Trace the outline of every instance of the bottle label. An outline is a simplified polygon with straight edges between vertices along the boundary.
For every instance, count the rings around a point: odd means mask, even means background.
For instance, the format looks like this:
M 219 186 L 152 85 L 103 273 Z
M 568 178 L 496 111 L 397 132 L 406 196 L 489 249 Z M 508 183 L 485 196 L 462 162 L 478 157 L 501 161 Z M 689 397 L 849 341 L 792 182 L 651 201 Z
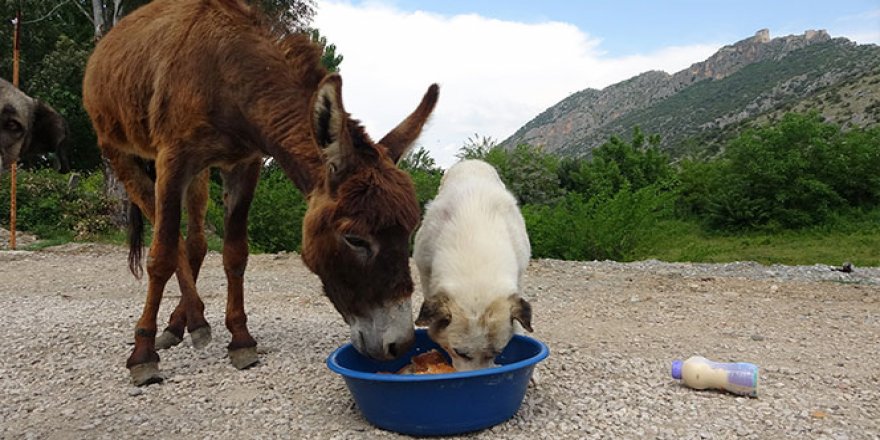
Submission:
M 756 387 L 756 370 L 754 365 L 746 363 L 733 363 L 727 367 L 728 377 L 728 382 L 735 385 L 746 387 Z
M 736 394 L 752 396 L 757 396 L 758 376 L 758 370 L 757 366 L 751 363 L 742 362 L 736 363 L 724 363 L 709 361 L 705 361 L 712 369 L 719 369 L 726 372 L 727 384 L 724 388 L 728 391 Z

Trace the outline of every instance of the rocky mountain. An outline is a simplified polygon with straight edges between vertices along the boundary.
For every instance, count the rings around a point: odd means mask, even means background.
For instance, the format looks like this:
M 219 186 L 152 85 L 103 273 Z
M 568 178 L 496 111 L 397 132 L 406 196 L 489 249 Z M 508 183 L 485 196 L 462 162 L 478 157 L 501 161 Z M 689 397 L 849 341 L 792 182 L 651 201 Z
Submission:
M 744 124 L 775 118 L 788 111 L 820 110 L 826 118 L 843 124 L 874 125 L 880 121 L 880 47 L 873 45 L 858 45 L 844 38 L 832 38 L 824 29 L 771 39 L 767 29 L 759 31 L 752 37 L 724 47 L 707 59 L 671 75 L 661 71 L 650 71 L 600 90 L 588 89 L 575 93 L 541 113 L 501 144 L 508 149 L 520 143 L 543 146 L 547 152 L 576 156 L 587 155 L 613 135 L 627 136 L 636 125 L 646 133 L 662 135 L 662 147 L 674 155 L 712 151 L 712 146 Z

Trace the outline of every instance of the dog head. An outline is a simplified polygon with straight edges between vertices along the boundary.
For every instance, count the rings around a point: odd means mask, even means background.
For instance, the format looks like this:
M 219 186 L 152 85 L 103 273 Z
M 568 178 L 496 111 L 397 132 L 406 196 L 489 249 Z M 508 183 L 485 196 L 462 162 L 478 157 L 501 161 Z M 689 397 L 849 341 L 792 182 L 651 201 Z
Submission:
M 484 307 L 474 307 L 455 300 L 442 292 L 424 301 L 415 325 L 428 327 L 428 335 L 448 353 L 457 371 L 466 371 L 495 366 L 494 360 L 503 350 L 513 336 L 515 323 L 519 324 L 527 331 L 531 332 L 531 305 L 517 294 L 498 298 Z

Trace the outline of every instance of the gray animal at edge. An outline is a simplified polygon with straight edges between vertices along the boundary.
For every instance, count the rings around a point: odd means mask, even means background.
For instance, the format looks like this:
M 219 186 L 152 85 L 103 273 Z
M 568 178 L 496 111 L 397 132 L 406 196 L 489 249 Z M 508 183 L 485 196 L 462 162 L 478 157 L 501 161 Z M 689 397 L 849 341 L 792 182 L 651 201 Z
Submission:
M 32 98 L 4 79 L 0 79 L 0 175 L 22 158 L 33 158 L 54 152 L 56 169 L 66 174 L 70 168 L 63 142 L 67 136 L 67 125 L 62 116 L 49 105 L 37 99 Z

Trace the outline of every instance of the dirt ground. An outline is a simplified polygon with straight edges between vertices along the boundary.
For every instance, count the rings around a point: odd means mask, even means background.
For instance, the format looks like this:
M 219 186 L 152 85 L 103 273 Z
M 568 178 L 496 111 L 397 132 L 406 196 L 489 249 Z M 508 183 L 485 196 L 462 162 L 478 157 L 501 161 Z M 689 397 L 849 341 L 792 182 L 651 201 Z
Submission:
M 551 356 L 540 364 L 519 413 L 509 421 L 467 438 L 789 438 L 880 439 L 880 268 L 858 268 L 849 275 L 825 266 L 791 267 L 738 263 L 711 265 L 670 264 L 653 261 L 630 263 L 534 260 L 527 273 L 525 296 L 533 303 L 535 336 L 549 345 Z M 145 283 L 128 274 L 125 248 L 106 245 L 72 244 L 35 252 L 0 252 L 0 425 L 1 438 L 394 438 L 398 435 L 376 429 L 362 418 L 341 379 L 325 367 L 326 356 L 347 339 L 347 328 L 320 290 L 319 279 L 304 268 L 297 254 L 252 255 L 246 276 L 248 323 L 260 345 L 261 363 L 248 371 L 237 371 L 229 363 L 224 349 L 229 337 L 224 327 L 225 284 L 220 255 L 209 252 L 199 285 L 214 338 L 208 348 L 197 352 L 188 342 L 161 353 L 166 383 L 142 388 L 131 387 L 124 364 L 131 347 L 133 327 L 143 305 Z M 753 362 L 761 366 L 761 387 L 757 399 L 685 388 L 669 377 L 669 362 L 697 354 L 716 360 Z M 159 321 L 164 324 L 179 294 L 172 281 L 164 300 Z M 414 310 L 422 301 L 416 292 Z

